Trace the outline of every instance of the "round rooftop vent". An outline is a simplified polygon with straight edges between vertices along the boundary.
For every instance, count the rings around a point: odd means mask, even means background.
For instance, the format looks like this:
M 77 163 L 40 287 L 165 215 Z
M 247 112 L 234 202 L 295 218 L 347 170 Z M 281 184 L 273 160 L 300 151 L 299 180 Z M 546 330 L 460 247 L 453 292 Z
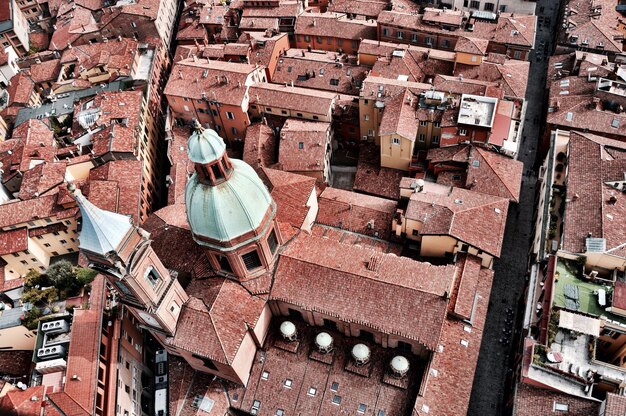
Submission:
M 325 332 L 321 332 L 316 336 L 315 341 L 316 346 L 321 353 L 327 353 L 333 350 L 333 339 L 331 335 Z
M 406 375 L 409 369 L 409 361 L 405 357 L 401 356 L 395 356 L 391 361 L 390 366 L 392 371 L 395 376 L 400 378 Z
M 363 365 L 368 363 L 371 355 L 370 348 L 364 344 L 360 343 L 355 345 L 352 349 L 352 355 L 357 365 Z
M 285 340 L 292 341 L 296 340 L 297 334 L 297 333 L 295 325 L 290 321 L 284 321 L 280 326 L 280 332 L 282 336 Z

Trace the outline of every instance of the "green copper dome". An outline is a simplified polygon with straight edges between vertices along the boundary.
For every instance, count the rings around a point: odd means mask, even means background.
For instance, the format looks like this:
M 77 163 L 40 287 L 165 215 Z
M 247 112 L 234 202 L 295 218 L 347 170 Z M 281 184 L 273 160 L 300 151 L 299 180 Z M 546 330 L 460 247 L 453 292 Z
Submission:
M 245 234 L 259 227 L 269 208 L 272 210 L 271 219 L 275 213 L 275 205 L 267 189 L 252 167 L 240 160 L 232 159 L 233 175 L 225 181 L 213 186 L 199 182 L 197 173 L 193 174 L 187 184 L 186 191 L 186 207 L 188 223 L 197 242 L 202 245 L 213 246 L 202 239 L 204 238 L 221 242 L 226 242 Z M 237 245 L 243 245 L 251 240 L 247 240 Z
M 190 160 L 195 163 L 202 164 L 208 164 L 222 157 L 226 149 L 224 141 L 214 130 L 209 129 L 195 128 L 188 141 L 188 152 Z

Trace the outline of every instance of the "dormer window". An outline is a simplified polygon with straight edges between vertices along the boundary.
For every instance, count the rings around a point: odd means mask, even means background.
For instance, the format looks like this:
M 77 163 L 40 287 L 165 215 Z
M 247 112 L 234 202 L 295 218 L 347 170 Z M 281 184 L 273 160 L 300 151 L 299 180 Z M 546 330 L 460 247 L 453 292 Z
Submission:
M 250 271 L 254 270 L 258 268 L 262 267 L 262 263 L 258 253 L 257 250 L 255 250 L 242 255 L 242 259 L 247 270 Z

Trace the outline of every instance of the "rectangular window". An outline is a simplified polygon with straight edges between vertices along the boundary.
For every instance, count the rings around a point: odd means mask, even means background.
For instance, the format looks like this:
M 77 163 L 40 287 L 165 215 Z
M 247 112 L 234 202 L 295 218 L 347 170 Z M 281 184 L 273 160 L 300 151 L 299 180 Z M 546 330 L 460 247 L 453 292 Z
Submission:
M 423 126 L 427 126 L 427 121 L 421 121 L 420 119 L 419 124 L 419 125 L 423 127 Z
M 249 271 L 262 267 L 262 263 L 259 256 L 257 251 L 255 250 L 250 252 L 243 255 L 242 259 L 247 270 Z
M 304 144 L 303 142 L 299 142 L 298 144 L 298 148 L 299 150 L 303 150 L 304 148 Z
M 425 37 L 424 42 L 427 46 L 432 46 L 433 40 L 431 37 Z
M 383 28 L 383 31 L 382 29 L 383 36 L 388 36 L 389 33 L 387 28 Z
M 495 7 L 494 3 L 491 3 L 487 2 L 486 4 L 485 2 L 484 9 L 486 11 L 490 11 L 490 12 L 494 11 Z
M 304 37 L 304 41 L 306 42 L 310 42 L 310 36 L 306 35 Z
M 226 113 L 227 118 L 233 120 L 235 119 L 235 117 L 233 113 L 228 111 Z
M 404 32 L 402 31 L 397 31 L 397 38 L 400 39 L 404 39 Z
M 422 133 L 420 134 L 419 135 L 419 142 L 425 142 L 426 135 Z
M 225 256 L 218 256 L 217 259 L 221 270 L 228 273 L 232 273 L 232 269 L 229 261 L 227 257 Z
M 474 0 L 470 2 L 470 8 L 477 9 L 479 9 L 480 5 L 480 1 L 479 1 Z
M 323 42 L 323 38 L 321 36 L 317 36 L 317 37 L 316 39 L 318 43 L 322 43 Z
M 458 134 L 462 136 L 466 136 L 467 134 L 467 130 L 465 129 L 458 129 Z
M 149 267 L 149 268 L 145 276 L 146 280 L 150 283 L 150 285 L 154 288 L 160 280 L 161 278 L 159 274 L 153 267 Z
M 514 52 L 514 59 L 519 59 L 517 60 L 521 59 L 522 55 L 522 52 L 518 50 L 517 50 L 515 51 Z
M 400 139 L 396 137 L 392 138 L 392 144 L 397 145 L 401 144 L 400 143 Z
M 441 46 L 444 48 L 449 48 L 450 45 L 449 40 L 445 39 L 443 41 L 442 39 Z
M 433 127 L 438 128 L 440 127 L 440 122 L 434 122 L 433 125 Z
M 232 127 L 231 130 L 233 135 L 237 135 L 238 133 L 238 131 L 236 127 Z
M 412 35 L 411 33 L 411 42 L 416 43 L 418 42 L 418 38 L 417 34 L 413 33 Z
M 369 115 L 365 114 L 364 117 L 364 119 L 365 121 L 369 121 Z
M 437 144 L 439 143 L 439 136 L 437 135 L 433 135 L 432 138 L 432 143 Z
M 268 237 L 268 245 L 272 254 L 274 254 L 275 253 L 278 246 L 278 243 L 275 231 L 273 229 Z

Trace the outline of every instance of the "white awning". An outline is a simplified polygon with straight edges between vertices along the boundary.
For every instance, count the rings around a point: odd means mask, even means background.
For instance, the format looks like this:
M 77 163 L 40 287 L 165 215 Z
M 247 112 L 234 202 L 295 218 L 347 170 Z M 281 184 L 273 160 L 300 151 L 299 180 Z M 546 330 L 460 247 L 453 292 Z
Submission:
M 600 334 L 600 320 L 598 319 L 585 316 L 561 310 L 560 312 L 559 327 L 562 328 L 598 337 Z

